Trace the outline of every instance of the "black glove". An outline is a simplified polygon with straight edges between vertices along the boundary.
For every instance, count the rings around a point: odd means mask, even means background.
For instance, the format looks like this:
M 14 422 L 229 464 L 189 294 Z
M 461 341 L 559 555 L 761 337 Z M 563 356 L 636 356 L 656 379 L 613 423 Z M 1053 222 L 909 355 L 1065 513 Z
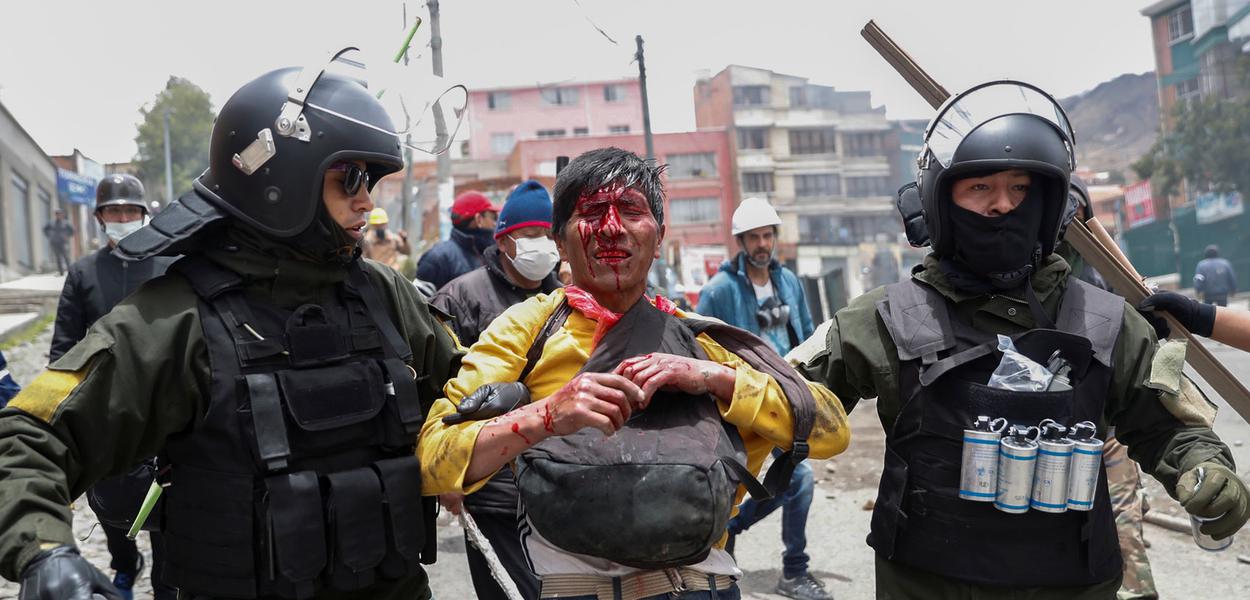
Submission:
M 1214 305 L 1204 304 L 1177 293 L 1171 292 L 1159 292 L 1144 299 L 1138 306 L 1138 310 L 1159 330 L 1159 326 L 1155 324 L 1152 318 L 1162 320 L 1158 315 L 1146 316 L 1152 311 L 1163 310 L 1169 313 L 1187 329 L 1194 334 L 1206 337 L 1211 336 L 1215 322 L 1216 310 Z M 1166 337 L 1160 334 L 1160 338 Z
M 123 600 L 122 596 L 107 578 L 82 557 L 74 546 L 64 545 L 40 552 L 24 568 L 21 575 L 21 586 L 18 600 L 93 600 L 97 598 L 108 600 Z
M 457 408 L 457 413 L 443 417 L 443 422 L 447 424 L 456 424 L 473 420 L 486 420 L 502 415 L 523 404 L 528 403 L 530 396 L 528 388 L 519 382 L 485 384 L 461 400 Z

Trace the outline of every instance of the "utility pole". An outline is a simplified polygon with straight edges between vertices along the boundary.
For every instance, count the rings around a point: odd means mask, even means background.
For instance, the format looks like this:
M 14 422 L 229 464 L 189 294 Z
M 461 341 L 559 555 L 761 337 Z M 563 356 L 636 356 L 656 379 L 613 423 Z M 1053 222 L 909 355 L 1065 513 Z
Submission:
M 452 204 L 454 192 L 451 169 L 450 148 L 437 155 L 438 194 L 440 219 L 449 217 L 449 211 Z M 426 0 L 430 15 L 431 37 L 431 49 L 433 74 L 439 77 L 443 77 L 442 47 L 439 0 Z M 436 102 L 433 107 L 433 113 L 437 143 L 442 144 L 447 138 L 447 126 L 440 105 Z
M 641 35 L 636 35 L 636 51 L 635 58 L 638 64 L 641 94 L 643 117 L 644 135 L 647 159 L 655 159 L 654 152 L 647 91 L 646 75 L 643 46 L 643 39 Z
M 173 202 L 172 162 L 171 157 L 170 130 L 170 111 L 167 107 L 164 112 L 164 149 L 166 196 L 166 205 Z
M 412 165 L 411 132 L 406 135 L 406 143 L 404 149 L 404 165 L 405 169 L 401 191 L 401 208 L 402 212 L 401 225 L 403 231 L 407 232 L 408 239 L 412 241 L 410 245 L 410 259 L 415 258 L 411 255 L 421 248 L 422 220 L 422 208 L 419 202 L 414 216 L 410 218 L 414 201 L 412 191 L 413 186 Z M 409 27 L 407 16 L 407 6 L 405 1 L 403 5 L 403 23 L 405 28 Z M 406 67 L 409 61 L 409 47 L 404 48 L 403 62 Z M 405 130 L 407 133 L 411 123 L 410 115 L 405 114 Z

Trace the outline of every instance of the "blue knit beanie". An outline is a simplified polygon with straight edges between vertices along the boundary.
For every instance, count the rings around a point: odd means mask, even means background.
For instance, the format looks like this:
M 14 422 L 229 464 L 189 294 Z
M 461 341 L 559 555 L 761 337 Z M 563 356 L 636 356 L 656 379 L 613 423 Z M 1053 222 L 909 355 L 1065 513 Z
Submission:
M 518 185 L 508 196 L 499 215 L 494 236 L 497 239 L 519 228 L 534 226 L 551 227 L 552 213 L 552 202 L 548 191 L 536 180 L 528 180 Z

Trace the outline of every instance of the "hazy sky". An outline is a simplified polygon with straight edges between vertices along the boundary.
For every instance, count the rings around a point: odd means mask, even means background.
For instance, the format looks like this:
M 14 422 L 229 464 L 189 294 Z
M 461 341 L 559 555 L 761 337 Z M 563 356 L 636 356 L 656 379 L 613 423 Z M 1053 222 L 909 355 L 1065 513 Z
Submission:
M 699 73 L 714 73 L 734 62 L 800 76 L 843 90 L 870 90 L 875 105 L 885 105 L 891 118 L 929 117 L 932 112 L 858 34 L 865 21 L 873 17 L 936 78 L 952 91 L 989 78 L 1011 77 L 1029 80 L 1061 97 L 1081 92 L 1117 75 L 1153 69 L 1149 23 L 1138 11 L 1151 0 L 950 0 L 940 1 L 854 0 L 562 0 L 443 0 L 441 4 L 446 75 L 473 88 L 633 76 L 634 34 L 644 35 L 653 127 L 658 132 L 694 129 L 692 86 Z M 76 147 L 100 162 L 128 161 L 135 153 L 134 136 L 140 107 L 151 102 L 170 75 L 185 77 L 207 90 L 218 108 L 240 84 L 271 68 L 298 63 L 336 47 L 367 40 L 398 47 L 403 31 L 402 0 L 211 1 L 26 0 L 0 3 L 4 32 L 0 37 L 0 100 L 49 154 L 68 154 Z M 408 13 L 429 17 L 423 0 L 408 0 Z M 619 42 L 615 46 L 593 28 L 591 20 Z M 428 20 L 417 39 L 429 42 Z

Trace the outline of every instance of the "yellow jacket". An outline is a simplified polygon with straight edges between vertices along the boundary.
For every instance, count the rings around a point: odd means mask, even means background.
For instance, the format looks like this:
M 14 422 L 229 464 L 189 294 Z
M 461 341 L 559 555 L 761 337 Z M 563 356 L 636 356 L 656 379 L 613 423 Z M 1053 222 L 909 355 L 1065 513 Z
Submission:
M 492 323 L 464 357 L 459 373 L 444 386 L 445 397 L 435 402 L 422 430 L 417 451 L 422 466 L 423 494 L 430 495 L 454 492 L 470 494 L 486 483 L 463 481 L 478 435 L 486 421 L 474 421 L 453 425 L 443 424 L 442 417 L 455 412 L 458 402 L 483 384 L 515 381 L 525 366 L 527 352 L 537 333 L 565 296 L 562 289 L 545 296 L 540 294 L 510 308 Z M 788 402 L 774 378 L 756 370 L 704 334 L 697 338 L 710 360 L 736 369 L 736 383 L 731 403 L 719 403 L 723 419 L 739 428 L 748 454 L 748 468 L 757 475 L 764 460 L 774 446 L 788 449 L 792 440 L 792 419 Z M 550 396 L 573 378 L 589 358 L 596 322 L 574 310 L 564 325 L 548 339 L 542 356 L 524 382 L 535 400 Z M 844 451 L 851 435 L 844 410 L 836 396 L 822 385 L 808 382 L 817 403 L 814 427 L 809 439 L 810 457 L 824 459 Z M 737 498 L 740 502 L 746 490 L 740 486 Z

